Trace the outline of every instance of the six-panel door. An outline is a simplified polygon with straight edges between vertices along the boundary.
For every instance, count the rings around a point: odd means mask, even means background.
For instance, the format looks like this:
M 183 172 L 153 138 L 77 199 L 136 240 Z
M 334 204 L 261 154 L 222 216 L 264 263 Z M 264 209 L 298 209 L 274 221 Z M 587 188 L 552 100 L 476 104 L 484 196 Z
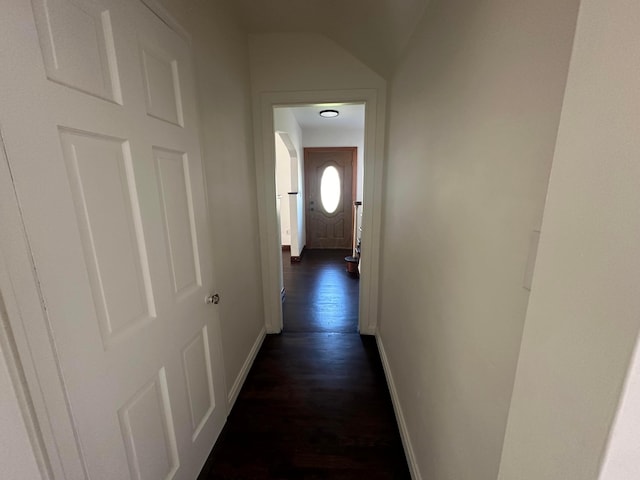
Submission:
M 2 95 L 2 122 L 5 143 L 43 297 L 51 339 L 57 351 L 58 369 L 66 394 L 66 406 L 51 405 L 51 415 L 61 411 L 69 421 L 75 444 L 70 448 L 61 428 L 56 430 L 57 452 L 71 479 L 79 472 L 93 479 L 145 479 L 195 478 L 226 418 L 226 404 L 220 357 L 219 329 L 216 309 L 203 301 L 213 288 L 210 235 L 199 143 L 190 45 L 137 0 L 34 0 L 31 7 L 21 0 L 11 0 L 11 17 L 22 26 L 5 32 L 20 59 L 9 58 L 2 79 L 8 90 Z

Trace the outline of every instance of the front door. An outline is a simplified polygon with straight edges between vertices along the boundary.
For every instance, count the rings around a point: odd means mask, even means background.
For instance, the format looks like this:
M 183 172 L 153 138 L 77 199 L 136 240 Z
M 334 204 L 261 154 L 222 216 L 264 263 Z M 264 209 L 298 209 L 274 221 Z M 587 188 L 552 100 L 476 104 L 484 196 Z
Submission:
M 305 148 L 305 179 L 306 247 L 312 249 L 348 249 L 352 248 L 353 218 L 353 201 L 355 200 L 356 162 L 357 147 L 333 147 L 329 148 Z
M 0 22 L 0 122 L 12 176 L 31 250 L 66 401 L 47 405 L 54 430 L 54 447 L 48 454 L 59 456 L 66 478 L 161 480 L 195 478 L 226 419 L 226 401 L 216 306 L 205 303 L 214 282 L 190 49 L 186 41 L 137 0 L 6 0 Z M 60 427 L 63 416 L 73 434 Z

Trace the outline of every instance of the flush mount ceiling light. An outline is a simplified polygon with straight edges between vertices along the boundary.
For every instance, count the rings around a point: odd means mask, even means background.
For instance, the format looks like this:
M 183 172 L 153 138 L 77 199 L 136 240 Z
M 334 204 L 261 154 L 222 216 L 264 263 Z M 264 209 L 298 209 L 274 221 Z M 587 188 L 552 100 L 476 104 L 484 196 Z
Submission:
M 339 115 L 339 111 L 331 109 L 326 109 L 328 110 L 323 110 L 319 112 L 319 115 L 324 118 L 333 118 L 338 116 Z

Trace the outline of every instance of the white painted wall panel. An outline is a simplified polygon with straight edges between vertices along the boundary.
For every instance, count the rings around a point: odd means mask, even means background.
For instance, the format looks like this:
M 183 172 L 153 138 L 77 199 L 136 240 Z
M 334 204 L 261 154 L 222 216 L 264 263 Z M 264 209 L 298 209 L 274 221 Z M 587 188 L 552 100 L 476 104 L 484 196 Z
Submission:
M 640 328 L 640 243 L 639 189 L 640 179 L 640 87 L 640 59 L 636 53 L 640 50 L 640 3 L 630 0 L 582 0 L 541 232 L 541 236 L 500 469 L 499 480 L 595 480 L 600 473 L 602 458 L 606 459 L 602 480 L 629 480 L 638 478 L 638 447 L 638 403 L 628 403 L 637 396 L 637 363 L 633 363 L 625 398 L 618 402 Z M 620 404 L 617 422 L 612 424 Z M 606 449 L 613 424 L 613 435 Z
M 432 0 L 394 75 L 391 86 L 380 299 L 381 335 L 422 479 L 495 480 L 498 472 L 528 298 L 523 282 L 529 253 L 531 232 L 539 229 L 558 126 L 579 1 Z M 521 472 L 514 472 L 504 480 L 522 479 Z
M 302 131 L 292 112 L 287 108 L 276 108 L 274 111 L 274 125 L 276 132 L 280 132 L 285 133 L 291 143 L 290 148 L 294 148 L 296 155 L 296 161 L 289 170 L 290 178 L 289 182 L 290 188 L 286 193 L 291 192 L 297 192 L 297 195 L 287 195 L 286 199 L 283 194 L 281 206 L 285 202 L 288 204 L 289 222 L 291 229 L 290 239 L 292 256 L 299 256 L 306 243 L 306 233 L 304 213 L 304 156 L 302 140 Z M 291 151 L 288 156 L 291 158 Z

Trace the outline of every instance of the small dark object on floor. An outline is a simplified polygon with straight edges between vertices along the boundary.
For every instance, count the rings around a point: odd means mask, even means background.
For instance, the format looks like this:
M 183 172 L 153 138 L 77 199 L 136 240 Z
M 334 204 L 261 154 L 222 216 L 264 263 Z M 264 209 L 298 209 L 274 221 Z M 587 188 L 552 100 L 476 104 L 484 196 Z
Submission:
M 359 262 L 359 258 L 351 256 L 348 256 L 344 258 L 347 265 L 346 270 L 348 271 L 347 272 L 357 277 L 359 273 L 358 268 Z

